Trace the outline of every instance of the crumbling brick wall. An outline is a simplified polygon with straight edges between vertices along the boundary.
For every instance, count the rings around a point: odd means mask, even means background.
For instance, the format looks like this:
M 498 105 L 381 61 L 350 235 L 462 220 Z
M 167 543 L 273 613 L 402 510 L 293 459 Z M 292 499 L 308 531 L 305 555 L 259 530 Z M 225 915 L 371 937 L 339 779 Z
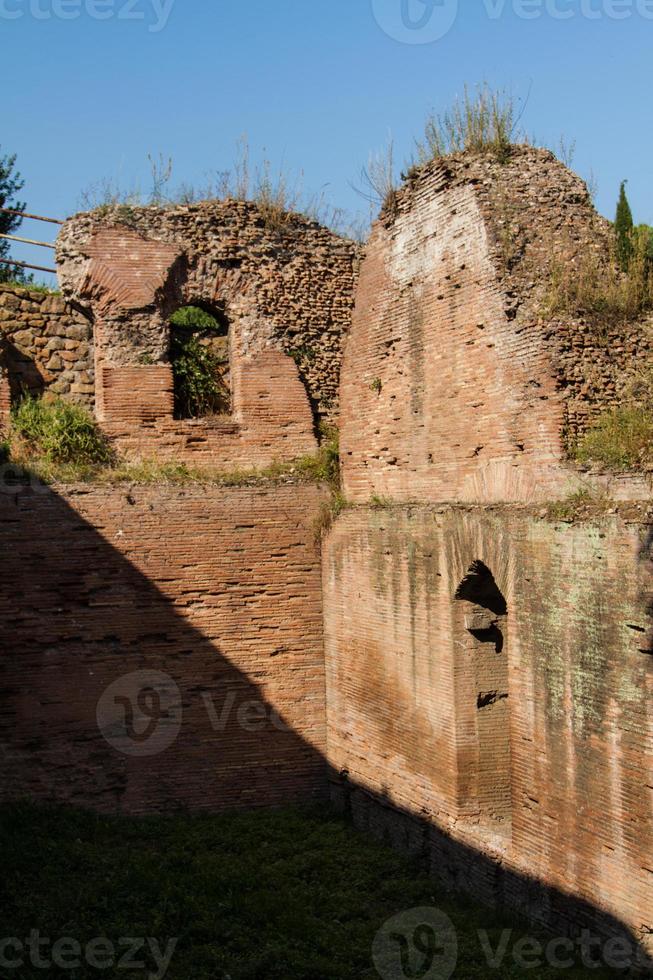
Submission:
M 553 319 L 549 313 L 552 278 L 562 262 L 573 270 L 590 254 L 598 263 L 610 261 L 611 229 L 595 212 L 584 183 L 544 151 L 518 147 L 505 163 L 487 155 L 464 154 L 433 162 L 412 172 L 374 227 L 363 264 L 341 378 L 341 453 L 345 495 L 357 506 L 342 513 L 328 537 L 323 552 L 327 678 L 327 746 L 335 798 L 349 807 L 358 823 L 429 856 L 437 877 L 488 902 L 523 911 L 555 931 L 583 925 L 612 936 L 622 931 L 651 954 L 652 853 L 650 705 L 653 626 L 650 493 L 644 479 L 623 481 L 633 509 L 627 520 L 551 523 L 542 502 L 564 497 L 581 484 L 566 457 L 567 444 L 618 398 L 652 353 L 646 323 L 623 324 L 601 334 L 579 316 Z
M 3 573 L 0 595 L 3 634 L 11 639 L 0 663 L 0 793 L 4 799 L 30 796 L 101 809 L 141 813 L 176 808 L 219 810 L 232 806 L 274 805 L 313 798 L 325 792 L 325 723 L 320 560 L 313 525 L 325 493 L 315 486 L 288 486 L 267 488 L 69 487 L 56 493 L 42 486 L 0 494 L 0 520 L 3 530 Z M 136 716 L 141 699 L 163 695 L 171 687 L 179 701 L 163 703 L 150 742 L 142 737 L 148 719 Z M 104 694 L 115 682 L 133 720 Z M 165 727 L 179 709 L 179 727 L 168 745 Z M 160 690 L 160 674 L 169 677 Z
M 653 514 L 638 523 L 611 517 L 585 524 L 557 523 L 511 510 L 431 508 L 426 507 L 346 510 L 328 536 L 324 552 L 324 579 L 328 753 L 336 800 L 348 799 L 359 824 L 389 831 L 395 821 L 396 839 L 430 853 L 437 879 L 493 904 L 503 902 L 557 931 L 569 920 L 601 930 L 592 916 L 610 915 L 651 950 L 653 816 L 650 803 L 653 620 L 651 616 Z M 489 569 L 505 602 L 505 614 L 485 596 L 475 605 L 460 586 L 475 561 Z M 576 901 L 575 912 L 564 901 L 543 899 L 547 887 Z M 508 781 L 508 808 L 497 807 Z M 487 613 L 496 626 L 477 621 L 479 611 Z M 397 823 L 399 813 L 408 818 L 402 831 Z M 504 667 L 504 688 L 495 667 Z
M 553 273 L 562 262 L 573 268 L 587 254 L 610 257 L 610 229 L 594 210 L 586 186 L 547 151 L 518 147 L 506 163 L 487 155 L 465 154 L 438 160 L 414 171 L 375 225 L 362 267 L 353 324 L 345 352 L 341 384 L 343 468 L 346 492 L 359 503 L 374 494 L 405 500 L 522 500 L 567 493 L 574 483 L 565 465 L 566 446 L 597 414 L 616 402 L 638 366 L 652 354 L 645 324 L 625 325 L 599 337 L 580 317 L 553 320 L 547 310 Z
M 192 452 L 197 433 L 182 420 L 172 420 L 169 315 L 184 305 L 197 305 L 224 318 L 229 325 L 233 425 L 249 424 L 248 407 L 257 403 L 260 422 L 265 404 L 272 410 L 267 432 L 245 435 L 242 451 L 224 439 L 224 420 L 218 423 L 213 439 L 203 423 L 200 444 L 210 443 L 216 461 L 245 457 L 257 439 L 268 460 L 314 449 L 313 431 L 320 421 L 338 417 L 338 387 L 342 344 L 350 322 L 360 249 L 357 245 L 298 215 L 289 215 L 272 227 L 270 217 L 252 202 L 218 201 L 170 208 L 118 208 L 78 215 L 64 224 L 57 242 L 58 269 L 63 293 L 91 309 L 95 325 L 98 416 L 119 447 L 132 449 L 134 441 L 124 427 L 126 412 L 134 422 L 134 405 L 151 424 L 130 433 L 141 446 L 144 440 L 160 455 L 172 439 L 177 453 Z M 274 360 L 275 384 L 263 392 L 260 382 Z M 302 431 L 289 441 L 285 430 L 294 426 Z M 279 434 L 278 446 L 270 443 L 275 425 Z
M 614 238 L 609 222 L 597 214 L 586 185 L 577 175 L 562 165 L 550 151 L 517 147 L 506 164 L 495 161 L 490 157 L 454 158 L 454 170 L 462 166 L 462 180 L 466 171 L 474 187 L 489 233 L 489 239 L 509 318 L 514 318 L 515 332 L 541 333 L 543 344 L 549 355 L 563 407 L 562 427 L 565 446 L 572 445 L 605 410 L 617 406 L 628 388 L 653 361 L 653 328 L 648 317 L 632 321 L 598 322 L 585 314 L 551 314 L 552 281 L 561 275 L 574 276 L 596 263 L 599 267 L 613 260 Z
M 58 295 L 46 291 L 0 284 L 0 356 L 14 399 L 24 392 L 37 396 L 45 392 L 64 397 L 92 408 L 94 400 L 94 366 L 93 329 L 89 319 Z

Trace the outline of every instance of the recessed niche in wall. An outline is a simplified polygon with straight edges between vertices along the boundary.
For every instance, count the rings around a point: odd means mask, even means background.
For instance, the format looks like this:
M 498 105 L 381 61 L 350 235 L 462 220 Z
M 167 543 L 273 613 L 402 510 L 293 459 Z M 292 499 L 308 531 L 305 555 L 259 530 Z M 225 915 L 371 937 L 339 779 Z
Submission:
M 509 832 L 511 810 L 511 764 L 508 661 L 505 646 L 505 623 L 508 613 L 507 603 L 490 569 L 482 560 L 474 560 L 455 592 L 455 627 L 460 653 L 456 666 L 460 716 L 466 737 L 465 802 L 472 812 L 477 807 L 478 815 L 489 819 L 496 830 Z

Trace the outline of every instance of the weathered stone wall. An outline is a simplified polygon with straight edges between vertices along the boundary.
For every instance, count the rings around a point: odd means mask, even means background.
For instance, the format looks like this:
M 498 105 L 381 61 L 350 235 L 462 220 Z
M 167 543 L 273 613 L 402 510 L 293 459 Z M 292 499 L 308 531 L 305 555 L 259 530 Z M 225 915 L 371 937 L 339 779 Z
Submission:
M 599 261 L 611 254 L 609 229 L 593 208 L 584 184 L 546 152 L 523 148 L 502 164 L 488 156 L 466 155 L 436 161 L 414 172 L 374 228 L 362 268 L 352 328 L 345 352 L 341 384 L 343 468 L 346 492 L 359 503 L 374 494 L 400 500 L 450 500 L 483 501 L 544 499 L 570 492 L 575 477 L 565 464 L 566 443 L 623 393 L 624 386 L 652 355 L 645 324 L 624 325 L 601 337 L 578 318 L 552 320 L 547 310 L 553 274 L 562 265 L 573 268 L 591 254 Z
M 551 325 L 556 341 L 552 362 L 564 399 L 563 437 L 570 448 L 606 410 L 616 408 L 631 396 L 634 385 L 648 384 L 653 364 L 653 320 L 647 318 L 634 322 L 605 325 L 599 329 L 589 321 L 568 319 Z
M 37 396 L 47 391 L 89 406 L 94 402 L 94 366 L 93 329 L 89 319 L 65 301 L 61 296 L 43 291 L 0 284 L 0 358 L 15 398 L 24 391 Z
M 4 799 L 24 796 L 136 813 L 179 807 L 210 810 L 311 799 L 325 790 L 325 720 L 320 559 L 312 525 L 324 494 L 317 486 L 288 486 L 266 489 L 131 487 L 126 489 L 83 487 L 0 495 L 3 548 L 0 606 L 5 653 L 0 662 L 0 793 Z M 156 733 L 148 739 L 148 723 L 154 719 Z M 180 710 L 178 733 L 173 726 Z
M 95 310 L 103 358 L 114 364 L 134 364 L 146 358 L 157 364 L 168 361 L 168 315 L 184 304 L 200 304 L 224 314 L 229 322 L 232 358 L 245 357 L 272 348 L 294 358 L 314 408 L 321 418 L 337 417 L 339 373 L 343 339 L 349 328 L 361 247 L 298 215 L 283 216 L 279 225 L 254 203 L 241 201 L 217 201 L 165 209 L 153 207 L 108 209 L 75 216 L 64 224 L 57 243 L 57 258 L 63 293 L 89 305 Z
M 265 465 L 315 452 L 319 422 L 337 420 L 339 375 L 343 340 L 349 327 L 360 254 L 359 246 L 298 215 L 271 215 L 249 201 L 216 201 L 174 208 L 111 208 L 75 216 L 63 225 L 57 243 L 58 272 L 64 295 L 90 310 L 94 322 L 96 374 L 96 414 L 119 453 L 195 462 L 200 458 L 219 468 Z M 228 330 L 231 413 L 197 420 L 173 419 L 173 377 L 170 353 L 172 312 L 186 305 L 199 306 L 215 315 Z
M 550 313 L 555 280 L 592 275 L 590 271 L 610 262 L 615 242 L 608 222 L 596 213 L 585 183 L 574 173 L 563 166 L 550 151 L 518 148 L 506 165 L 488 158 L 454 159 L 452 168 L 473 184 L 486 225 L 508 317 L 514 320 L 514 332 L 540 333 L 550 359 L 563 407 L 562 427 L 565 444 L 571 445 L 602 412 L 621 403 L 625 391 L 653 361 L 653 330 L 650 319 L 612 322 L 572 313 L 563 315 Z
M 429 852 L 437 878 L 492 903 L 507 903 L 557 930 L 569 915 L 578 926 L 603 916 L 620 922 L 651 951 L 653 895 L 653 814 L 651 800 L 653 700 L 653 521 L 632 523 L 615 516 L 587 524 L 558 524 L 515 511 L 421 507 L 347 510 L 331 531 L 323 553 L 327 687 L 328 759 L 336 779 L 335 798 L 347 798 L 361 826 L 376 827 Z M 485 564 L 505 602 L 505 612 L 492 601 L 493 589 L 484 588 L 473 602 L 462 583 L 474 562 Z M 559 901 L 543 898 L 548 887 L 576 902 L 575 915 Z M 397 829 L 398 813 L 413 819 L 412 829 Z

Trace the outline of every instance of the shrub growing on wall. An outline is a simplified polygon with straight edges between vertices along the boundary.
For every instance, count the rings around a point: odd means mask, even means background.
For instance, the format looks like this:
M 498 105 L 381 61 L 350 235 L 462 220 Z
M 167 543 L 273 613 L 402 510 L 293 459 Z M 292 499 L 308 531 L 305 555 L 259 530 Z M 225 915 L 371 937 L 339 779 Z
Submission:
M 598 464 L 615 471 L 653 471 L 653 370 L 649 368 L 642 371 L 634 382 L 625 390 L 622 403 L 602 414 L 581 440 L 575 450 L 575 457 L 580 463 Z
M 175 414 L 176 418 L 192 418 L 228 412 L 230 408 L 230 395 L 228 379 L 229 349 L 224 341 L 220 344 L 219 338 L 225 338 L 225 330 L 216 318 L 197 307 L 189 306 L 179 310 L 171 317 L 172 335 L 170 354 L 174 378 Z
M 53 463 L 73 463 L 83 465 L 107 464 L 114 458 L 111 449 L 94 419 L 84 407 L 60 399 L 47 401 L 28 396 L 24 398 L 12 412 L 12 434 L 22 441 L 30 451 Z

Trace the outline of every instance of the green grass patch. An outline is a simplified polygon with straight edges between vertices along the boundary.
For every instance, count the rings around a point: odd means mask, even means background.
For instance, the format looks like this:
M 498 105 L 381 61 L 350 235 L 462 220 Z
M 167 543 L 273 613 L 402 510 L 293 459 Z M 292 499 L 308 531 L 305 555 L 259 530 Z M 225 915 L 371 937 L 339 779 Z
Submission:
M 650 389 L 647 389 L 645 400 L 627 400 L 624 404 L 604 413 L 579 441 L 572 451 L 573 458 L 580 464 L 597 464 L 615 472 L 638 472 L 653 470 L 653 406 L 651 402 Z
M 458 932 L 459 956 L 454 978 L 485 980 L 537 975 L 538 979 L 593 977 L 604 980 L 610 975 L 600 970 L 546 968 L 524 971 L 515 966 L 511 953 L 520 936 L 533 933 L 521 923 L 462 901 L 452 901 L 410 860 L 360 834 L 327 810 L 289 809 L 194 817 L 183 815 L 139 819 L 102 816 L 72 810 L 19 804 L 0 809 L 2 936 L 27 938 L 33 929 L 51 941 L 68 936 L 86 949 L 89 942 L 101 936 L 117 947 L 122 937 L 153 937 L 163 952 L 176 939 L 167 980 L 379 980 L 372 961 L 372 944 L 377 931 L 392 916 L 415 907 L 436 906 L 452 918 Z M 27 961 L 17 972 L 3 970 L 3 977 L 30 980 L 107 976 L 132 980 L 159 975 L 149 946 L 138 952 L 148 968 L 96 970 L 83 961 L 78 969 L 36 968 Z M 504 966 L 496 970 L 488 968 L 477 930 L 486 930 L 493 949 L 499 945 L 503 928 L 511 930 Z M 41 950 L 43 957 L 52 952 L 52 945 Z
M 17 481 L 31 476 L 46 484 L 90 483 L 98 485 L 140 484 L 144 485 L 161 484 L 184 486 L 196 485 L 235 487 L 252 486 L 287 482 L 302 483 L 325 483 L 323 465 L 319 457 L 306 456 L 295 461 L 274 463 L 265 468 L 239 469 L 226 471 L 206 466 L 196 466 L 175 462 L 162 462 L 155 459 L 143 459 L 132 461 L 118 459 L 110 465 L 84 464 L 76 462 L 66 463 L 55 463 L 44 457 L 17 451 L 11 443 L 0 444 L 0 462 L 9 462 L 15 468 Z
M 591 487 L 582 487 L 560 500 L 550 502 L 546 509 L 546 517 L 550 520 L 555 521 L 572 522 L 585 518 L 595 518 L 605 514 L 614 507 L 614 501 L 604 493 Z
M 12 412 L 11 423 L 11 433 L 12 443 L 17 440 L 23 443 L 28 452 L 38 456 L 51 464 L 75 465 L 84 467 L 109 464 L 112 460 L 112 453 L 108 443 L 95 421 L 87 410 L 81 406 L 60 399 L 48 400 L 25 397 Z
M 653 307 L 653 267 L 642 240 L 638 239 L 635 244 L 635 250 L 628 270 L 624 272 L 619 267 L 615 253 L 611 255 L 589 252 L 583 255 L 574 263 L 559 261 L 553 264 L 543 311 L 552 316 L 582 315 L 597 327 L 597 337 L 609 342 L 609 328 L 641 317 Z
M 616 472 L 637 471 L 645 471 L 653 469 L 653 411 L 641 405 L 624 405 L 603 414 L 574 448 L 573 455 L 577 462 L 584 464 L 597 464 Z
M 27 292 L 31 292 L 42 293 L 50 295 L 61 295 L 59 290 L 53 288 L 43 283 L 12 281 L 0 282 L 2 288 L 14 289 Z
M 338 433 L 336 427 L 322 426 L 320 432 L 320 444 L 316 453 L 303 456 L 293 461 L 274 463 L 267 467 L 225 471 L 209 466 L 197 466 L 176 462 L 162 462 L 155 459 L 125 460 L 117 456 L 94 419 L 85 408 L 62 400 L 48 401 L 25 397 L 13 411 L 10 429 L 5 439 L 0 443 L 0 462 L 13 464 L 16 482 L 33 477 L 47 484 L 87 482 L 103 485 L 130 483 L 187 485 L 200 484 L 235 487 L 280 482 L 319 483 L 328 485 L 335 495 L 339 489 L 339 462 Z

